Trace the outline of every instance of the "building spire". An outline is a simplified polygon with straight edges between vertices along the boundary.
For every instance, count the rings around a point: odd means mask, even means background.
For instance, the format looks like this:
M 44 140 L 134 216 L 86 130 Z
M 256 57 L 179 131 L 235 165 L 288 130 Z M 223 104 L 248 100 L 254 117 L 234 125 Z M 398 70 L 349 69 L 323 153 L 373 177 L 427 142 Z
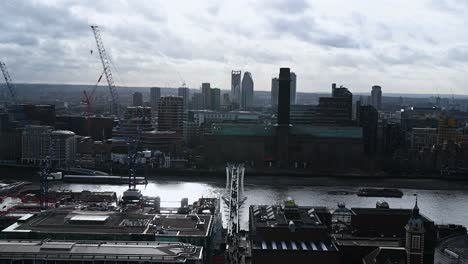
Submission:
M 418 198 L 417 194 L 414 194 L 415 198 L 415 205 L 413 209 L 413 217 L 419 216 Z

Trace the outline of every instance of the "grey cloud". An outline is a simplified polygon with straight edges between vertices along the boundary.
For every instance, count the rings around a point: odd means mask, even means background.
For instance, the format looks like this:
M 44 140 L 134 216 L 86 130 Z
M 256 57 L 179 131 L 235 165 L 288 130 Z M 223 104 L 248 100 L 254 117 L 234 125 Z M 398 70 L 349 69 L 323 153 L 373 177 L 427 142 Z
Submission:
M 209 7 L 208 6 L 207 11 L 212 15 L 217 15 L 220 9 L 220 5 L 214 5 Z
M 387 48 L 381 51 L 376 53 L 377 59 L 381 62 L 392 65 L 400 65 L 413 64 L 417 62 L 421 62 L 431 58 L 431 57 L 422 51 L 418 49 L 409 47 L 405 45 L 400 45 L 395 47 L 395 46 Z
M 329 47 L 340 48 L 359 48 L 359 44 L 349 37 L 344 35 L 337 35 L 330 33 L 332 34 L 326 35 L 318 39 L 318 43 L 323 46 Z
M 40 43 L 39 42 L 37 38 L 33 36 L 21 35 L 14 35 L 14 34 L 7 36 L 0 34 L 1 38 L 0 39 L 0 43 L 7 44 L 12 44 L 22 46 L 36 46 Z
M 293 14 L 303 13 L 305 11 L 310 8 L 310 7 L 309 3 L 305 0 L 270 0 L 265 2 L 266 5 L 284 13 Z
M 468 8 L 468 1 L 464 0 L 432 0 L 431 2 L 433 7 L 438 10 L 453 13 L 461 13 L 465 12 Z
M 375 35 L 376 39 L 381 40 L 389 41 L 392 40 L 393 36 L 392 32 L 388 26 L 382 23 L 378 23 L 376 27 Z
M 454 47 L 449 49 L 447 53 L 448 60 L 452 61 L 461 62 L 468 62 L 468 46 L 457 46 L 459 47 Z
M 328 31 L 320 27 L 313 18 L 302 16 L 304 17 L 296 18 L 277 17 L 272 19 L 271 22 L 273 28 L 274 34 L 290 34 L 294 36 L 299 40 L 320 45 L 325 47 L 336 48 L 359 48 L 359 44 L 349 36 Z

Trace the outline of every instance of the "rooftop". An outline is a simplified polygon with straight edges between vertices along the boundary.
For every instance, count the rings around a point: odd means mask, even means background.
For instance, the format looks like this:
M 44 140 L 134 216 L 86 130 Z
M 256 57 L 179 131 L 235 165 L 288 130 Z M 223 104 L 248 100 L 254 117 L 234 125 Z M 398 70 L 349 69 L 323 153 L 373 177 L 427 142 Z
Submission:
M 352 138 L 361 139 L 363 136 L 363 132 L 361 127 L 341 126 L 321 126 L 299 125 L 293 125 L 291 129 L 291 134 L 296 135 L 310 136 L 324 138 Z
M 297 227 L 308 228 L 316 227 L 320 227 L 324 226 L 321 221 L 317 215 L 315 209 L 312 207 L 298 206 L 292 205 L 281 206 L 277 205 L 273 206 L 259 205 L 252 205 L 250 208 L 250 212 L 253 216 L 252 218 L 255 222 L 255 226 L 260 227 L 284 227 L 289 228 L 289 223 L 292 221 Z
M 124 212 L 105 212 L 83 211 L 48 211 L 50 212 L 38 214 L 29 218 L 25 221 L 15 223 L 2 231 L 3 235 L 10 238 L 15 238 L 14 233 L 34 232 L 44 234 L 44 237 L 53 234 L 59 234 L 96 235 L 92 237 L 98 240 L 101 235 L 126 235 L 137 234 L 150 236 L 154 239 L 153 234 L 157 236 L 199 236 L 204 237 L 210 235 L 213 216 L 210 214 L 190 215 L 182 214 L 148 214 Z
M 187 260 L 196 260 L 201 262 L 203 247 L 193 246 L 189 244 L 170 242 L 146 242 L 142 243 L 138 242 L 74 242 L 52 241 L 12 241 L 0 240 L 0 259 L 38 259 L 51 261 L 56 260 L 70 261 L 91 260 L 101 260 L 112 259 L 113 262 L 118 260 L 127 261 L 135 261 L 149 263 L 153 262 L 178 263 L 186 263 Z
M 361 139 L 363 135 L 362 128 L 360 127 L 321 126 L 303 125 L 292 125 L 290 129 L 291 135 L 308 136 L 323 138 L 352 138 Z M 221 123 L 212 125 L 212 134 L 216 136 L 273 136 L 275 127 L 270 125 L 260 124 L 233 124 Z
M 133 213 L 105 212 L 60 211 L 51 211 L 36 215 L 25 222 L 15 224 L 3 230 L 2 233 L 21 232 L 56 233 L 103 234 L 101 233 L 112 234 L 121 234 L 144 233 L 148 225 L 129 225 L 129 221 L 142 220 L 147 220 L 148 224 L 153 219 L 154 215 L 148 215 Z
M 412 214 L 412 209 L 406 209 L 386 208 L 351 208 L 351 210 L 354 214 L 355 215 L 363 215 L 386 216 L 391 215 L 406 216 L 410 217 Z M 421 214 L 422 219 L 426 222 L 432 222 L 432 220 Z
M 255 124 L 212 124 L 212 134 L 218 136 L 273 136 L 273 128 L 271 125 Z
M 338 251 L 335 245 L 330 241 L 326 242 L 322 241 L 259 241 L 253 244 L 253 250 L 293 250 L 314 251 Z

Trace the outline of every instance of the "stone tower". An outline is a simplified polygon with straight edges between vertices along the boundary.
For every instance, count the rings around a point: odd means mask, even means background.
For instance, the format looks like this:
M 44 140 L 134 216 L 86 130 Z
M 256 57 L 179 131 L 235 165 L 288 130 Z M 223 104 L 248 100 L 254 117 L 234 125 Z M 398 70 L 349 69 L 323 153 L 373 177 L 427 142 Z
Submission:
M 407 256 L 407 264 L 424 264 L 424 247 L 425 235 L 426 231 L 424 225 L 423 217 L 419 214 L 419 210 L 416 196 L 416 201 L 412 213 L 412 215 L 405 227 L 406 233 L 406 241 L 405 245 Z

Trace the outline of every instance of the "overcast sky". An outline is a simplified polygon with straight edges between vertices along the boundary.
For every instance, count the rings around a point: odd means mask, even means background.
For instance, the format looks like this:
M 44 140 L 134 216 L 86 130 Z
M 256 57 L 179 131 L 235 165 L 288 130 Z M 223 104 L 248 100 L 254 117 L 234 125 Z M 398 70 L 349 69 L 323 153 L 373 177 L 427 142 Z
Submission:
M 373 84 L 380 84 L 384 92 L 468 94 L 468 1 L 464 0 L 270 0 L 203 1 L 171 0 L 167 1 L 137 0 L 0 0 L 0 60 L 6 61 L 15 82 L 90 84 L 95 82 L 102 70 L 90 25 L 100 25 L 104 44 L 116 66 L 116 85 L 177 87 L 184 81 L 191 87 L 199 87 L 202 82 L 209 82 L 215 87 L 230 89 L 230 70 L 251 71 L 256 90 L 270 90 L 271 78 L 278 75 L 279 67 L 289 67 L 297 73 L 298 91 L 309 92 L 329 91 L 332 82 L 345 85 L 355 92 L 368 92 Z

